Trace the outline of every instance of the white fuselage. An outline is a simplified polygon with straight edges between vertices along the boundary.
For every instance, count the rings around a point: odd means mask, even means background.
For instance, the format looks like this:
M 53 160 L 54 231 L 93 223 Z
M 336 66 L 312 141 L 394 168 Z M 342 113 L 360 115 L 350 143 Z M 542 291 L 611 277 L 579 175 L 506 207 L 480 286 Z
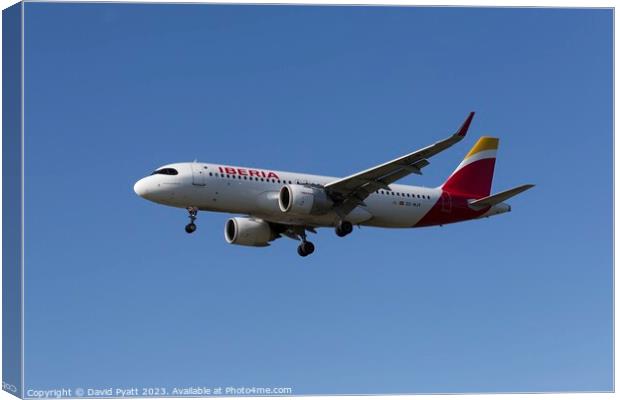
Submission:
M 278 202 L 279 192 L 284 184 L 324 185 L 339 178 L 282 171 L 276 171 L 194 162 L 171 164 L 160 168 L 169 168 L 179 172 L 175 175 L 155 174 L 146 177 L 137 182 L 134 189 L 139 195 L 157 203 L 180 208 L 196 207 L 201 210 L 249 215 L 274 222 L 288 225 L 323 226 L 335 226 L 341 218 L 333 211 L 318 215 L 294 215 L 281 211 Z M 354 224 L 383 227 L 413 227 L 441 200 L 442 189 L 392 184 L 389 190 L 377 190 L 364 200 L 364 204 L 357 207 L 347 215 L 347 220 Z

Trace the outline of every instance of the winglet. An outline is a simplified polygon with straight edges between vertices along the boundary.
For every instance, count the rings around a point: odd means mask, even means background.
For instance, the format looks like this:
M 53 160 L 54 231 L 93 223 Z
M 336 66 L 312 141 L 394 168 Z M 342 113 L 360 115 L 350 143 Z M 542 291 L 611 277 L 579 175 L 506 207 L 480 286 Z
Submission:
M 470 112 L 468 116 L 461 126 L 455 134 L 457 136 L 462 137 L 460 138 L 465 137 L 473 118 L 475 114 L 475 112 Z

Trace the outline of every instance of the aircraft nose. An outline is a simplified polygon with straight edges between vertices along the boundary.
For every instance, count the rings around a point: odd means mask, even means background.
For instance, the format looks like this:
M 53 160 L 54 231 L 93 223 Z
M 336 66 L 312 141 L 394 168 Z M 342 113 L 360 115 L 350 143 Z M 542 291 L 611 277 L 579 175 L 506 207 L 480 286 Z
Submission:
M 141 179 L 135 183 L 134 187 L 134 191 L 138 196 L 143 197 L 147 194 L 147 185 L 143 178 Z

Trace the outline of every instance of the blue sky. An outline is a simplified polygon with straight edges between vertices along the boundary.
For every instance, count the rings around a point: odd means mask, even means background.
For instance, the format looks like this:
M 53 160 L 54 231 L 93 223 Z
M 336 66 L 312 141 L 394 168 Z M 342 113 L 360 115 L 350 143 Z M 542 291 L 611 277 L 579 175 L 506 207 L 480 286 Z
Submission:
M 612 14 L 610 10 L 159 5 L 27 3 L 25 8 L 26 350 L 26 388 L 137 386 L 288 386 L 298 394 L 612 390 Z M 186 211 L 148 203 L 132 193 L 133 183 L 163 163 L 194 160 L 332 175 L 346 175 L 427 145 L 452 133 L 471 109 L 478 112 L 466 141 L 432 159 L 423 177 L 409 177 L 402 182 L 432 187 L 442 183 L 481 134 L 501 137 L 493 189 L 497 192 L 522 183 L 536 183 L 536 188 L 512 200 L 513 212 L 499 217 L 448 226 L 409 230 L 361 229 L 343 239 L 324 229 L 313 240 L 318 250 L 309 258 L 299 258 L 293 241 L 282 239 L 265 249 L 230 246 L 222 238 L 226 214 L 199 213 L 197 233 L 185 234 Z

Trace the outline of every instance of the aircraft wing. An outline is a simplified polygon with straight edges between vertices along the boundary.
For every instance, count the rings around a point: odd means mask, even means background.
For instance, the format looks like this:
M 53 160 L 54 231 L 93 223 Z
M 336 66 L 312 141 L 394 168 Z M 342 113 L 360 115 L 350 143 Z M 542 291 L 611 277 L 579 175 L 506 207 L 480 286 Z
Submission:
M 340 205 L 335 208 L 336 212 L 343 217 L 351 211 L 358 205 L 363 204 L 363 200 L 373 192 L 379 189 L 387 189 L 388 185 L 412 173 L 421 174 L 421 169 L 430 164 L 427 159 L 447 149 L 462 140 L 465 136 L 471 123 L 475 113 L 471 111 L 460 128 L 451 136 L 426 147 L 393 160 L 329 183 L 324 187 L 327 191 Z

